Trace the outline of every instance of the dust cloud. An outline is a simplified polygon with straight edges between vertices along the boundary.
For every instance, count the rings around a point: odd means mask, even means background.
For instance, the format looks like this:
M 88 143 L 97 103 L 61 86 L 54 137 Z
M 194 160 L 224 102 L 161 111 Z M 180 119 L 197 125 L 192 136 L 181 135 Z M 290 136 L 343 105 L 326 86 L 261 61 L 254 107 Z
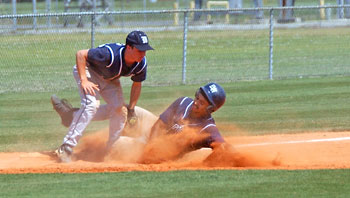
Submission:
M 115 162 L 126 163 L 149 164 L 168 164 L 181 166 L 202 167 L 269 167 L 281 164 L 281 161 L 277 155 L 264 154 L 263 152 L 238 150 L 231 144 L 231 148 L 211 149 L 207 148 L 198 150 L 194 149 L 194 142 L 201 142 L 208 136 L 204 134 L 199 134 L 194 131 L 189 130 L 178 133 L 168 135 L 164 135 L 151 140 L 147 144 L 139 137 L 133 137 L 121 136 L 110 151 L 106 152 L 105 147 L 108 136 L 108 130 L 106 129 L 83 136 L 74 152 L 74 159 L 93 162 Z

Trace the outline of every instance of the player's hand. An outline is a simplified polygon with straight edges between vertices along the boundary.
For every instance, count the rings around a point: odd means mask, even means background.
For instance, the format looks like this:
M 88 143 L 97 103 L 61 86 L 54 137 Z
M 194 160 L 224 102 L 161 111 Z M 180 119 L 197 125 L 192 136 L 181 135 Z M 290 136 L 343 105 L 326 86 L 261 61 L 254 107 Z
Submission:
M 242 166 L 245 161 L 244 160 L 241 155 L 237 152 L 233 146 L 233 145 L 226 143 L 222 143 L 218 142 L 218 143 L 215 142 L 211 144 L 212 149 L 213 147 L 213 152 L 205 159 L 203 160 L 203 164 L 210 167 L 214 167 L 218 166 L 225 167 L 238 167 Z
M 127 121 L 130 126 L 135 126 L 137 122 L 137 117 L 134 109 L 131 109 L 127 107 L 128 112 L 127 115 Z
M 81 85 L 85 93 L 90 94 L 94 96 L 96 95 L 95 90 L 99 91 L 98 85 L 95 84 L 87 80 L 83 80 L 82 82 L 81 80 Z

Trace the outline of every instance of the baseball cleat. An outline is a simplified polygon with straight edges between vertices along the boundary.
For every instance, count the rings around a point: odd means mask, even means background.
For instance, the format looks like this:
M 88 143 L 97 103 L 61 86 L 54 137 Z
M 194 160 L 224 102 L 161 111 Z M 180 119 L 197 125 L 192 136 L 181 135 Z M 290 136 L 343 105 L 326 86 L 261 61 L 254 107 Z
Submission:
M 61 119 L 61 123 L 66 127 L 69 127 L 73 119 L 73 114 L 75 109 L 72 106 L 66 99 L 61 99 L 56 96 L 57 95 L 52 95 L 51 98 L 51 102 L 55 111 L 59 114 Z
M 72 161 L 71 158 L 73 152 L 72 148 L 68 145 L 66 144 L 64 144 L 60 146 L 55 152 L 55 153 L 60 161 L 60 162 L 67 163 L 71 162 Z

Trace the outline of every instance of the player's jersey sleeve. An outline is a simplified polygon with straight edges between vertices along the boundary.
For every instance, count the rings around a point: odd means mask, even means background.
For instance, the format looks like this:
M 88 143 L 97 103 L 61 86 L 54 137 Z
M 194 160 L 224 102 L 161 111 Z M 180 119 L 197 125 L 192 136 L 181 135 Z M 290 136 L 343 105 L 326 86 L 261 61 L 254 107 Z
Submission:
M 138 64 L 137 69 L 136 71 L 135 69 L 135 73 L 131 78 L 131 80 L 135 82 L 141 82 L 145 80 L 146 79 L 147 69 L 147 64 L 146 57 L 144 57 L 142 61 Z
M 95 48 L 89 49 L 87 59 L 87 61 L 91 66 L 96 67 L 104 67 L 110 65 L 111 60 L 111 56 L 110 52 L 107 47 L 97 47 L 99 48 Z
M 209 126 L 209 127 L 205 129 L 205 132 L 210 134 L 209 139 L 208 137 L 207 141 L 208 147 L 211 143 L 216 142 L 220 142 L 220 143 L 224 142 L 224 140 L 219 131 L 217 127 L 215 126 Z
M 210 135 L 205 139 L 203 141 L 199 142 L 194 145 L 193 145 L 195 149 L 198 149 L 204 147 L 211 148 L 211 144 L 215 142 L 220 143 L 221 143 L 225 142 L 218 129 L 215 124 L 216 123 L 211 123 L 207 125 L 199 132 L 201 133 L 205 133 Z
M 176 114 L 181 102 L 187 98 L 183 97 L 180 97 L 182 98 L 179 98 L 172 103 L 159 117 L 168 127 L 173 125 L 175 121 L 174 119 L 177 117 Z

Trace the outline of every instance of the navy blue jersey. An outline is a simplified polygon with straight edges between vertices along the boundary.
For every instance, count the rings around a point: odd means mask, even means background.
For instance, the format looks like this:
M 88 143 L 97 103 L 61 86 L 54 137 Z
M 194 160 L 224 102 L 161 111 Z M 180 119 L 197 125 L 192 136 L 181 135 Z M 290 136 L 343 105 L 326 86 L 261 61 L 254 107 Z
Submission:
M 136 82 L 141 82 L 146 79 L 147 65 L 146 57 L 143 58 L 141 62 L 136 62 L 133 66 L 129 67 L 126 64 L 124 59 L 125 45 L 117 43 L 107 44 L 101 45 L 97 48 L 89 49 L 88 54 L 87 60 L 88 66 L 104 78 L 108 80 L 113 80 L 118 78 L 122 76 L 131 76 L 131 79 Z
M 186 97 L 181 97 L 174 102 L 160 115 L 160 119 L 164 122 L 167 128 L 169 133 L 181 132 L 183 127 L 187 127 L 194 128 L 200 133 L 206 133 L 210 135 L 204 141 L 200 143 L 195 145 L 196 149 L 203 147 L 211 147 L 211 143 L 216 142 L 224 142 L 224 140 L 216 126 L 214 119 L 210 115 L 205 118 L 191 118 L 190 113 L 194 100 L 190 98 Z

